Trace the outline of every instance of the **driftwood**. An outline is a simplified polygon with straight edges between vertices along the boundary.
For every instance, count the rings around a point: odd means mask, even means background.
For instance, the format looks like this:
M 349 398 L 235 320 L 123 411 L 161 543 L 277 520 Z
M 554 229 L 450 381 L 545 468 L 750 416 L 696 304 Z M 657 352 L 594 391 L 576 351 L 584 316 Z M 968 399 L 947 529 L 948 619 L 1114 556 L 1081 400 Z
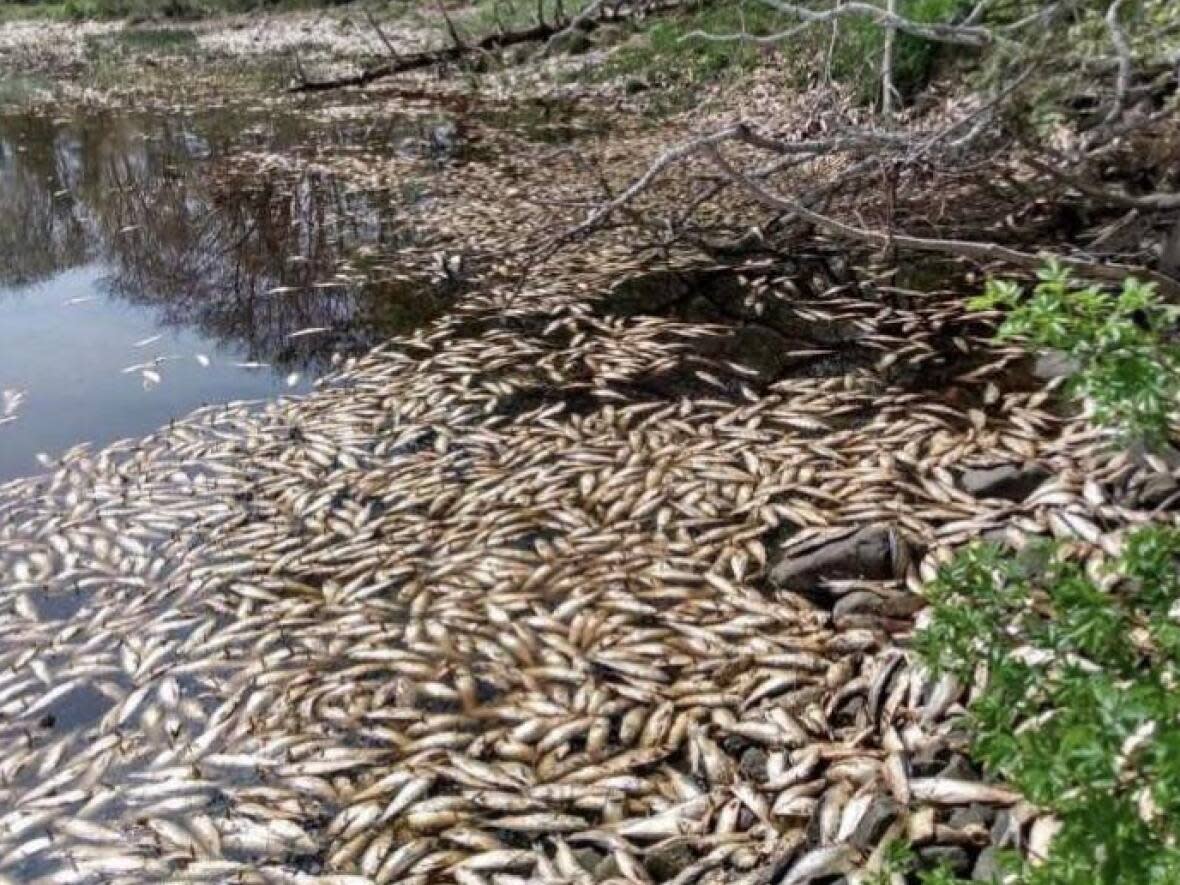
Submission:
M 363 86 L 378 80 L 399 74 L 431 67 L 438 64 L 457 61 L 466 55 L 497 51 L 515 45 L 547 40 L 562 30 L 561 26 L 543 23 L 519 31 L 491 34 L 474 43 L 453 43 L 447 47 L 402 55 L 378 66 L 364 70 L 357 74 L 323 80 L 305 80 L 291 87 L 288 91 L 298 93 L 324 91 L 353 86 Z M 597 21 L 587 21 L 581 26 L 589 31 L 596 25 Z

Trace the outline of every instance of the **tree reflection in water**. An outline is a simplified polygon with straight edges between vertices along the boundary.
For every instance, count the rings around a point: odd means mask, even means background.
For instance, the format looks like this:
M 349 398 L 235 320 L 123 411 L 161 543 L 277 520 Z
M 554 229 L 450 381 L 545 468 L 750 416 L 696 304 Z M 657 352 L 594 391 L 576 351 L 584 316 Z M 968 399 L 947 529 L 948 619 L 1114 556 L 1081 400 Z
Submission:
M 334 176 L 314 168 L 259 176 L 242 173 L 213 174 L 252 130 L 226 112 L 200 118 L 136 118 L 99 114 L 62 122 L 31 114 L 0 116 L 0 290 L 29 285 L 91 261 L 103 264 L 108 292 L 122 300 L 157 311 L 162 325 L 193 328 L 224 346 L 281 369 L 322 370 L 333 352 L 351 352 L 424 322 L 444 308 L 444 297 L 427 285 L 370 284 L 355 266 L 360 247 L 389 250 L 407 242 L 407 234 L 382 207 L 389 204 L 388 194 L 349 192 Z M 271 123 L 267 147 L 280 147 L 300 136 L 291 119 Z M 291 339 L 292 332 L 311 327 L 327 327 L 330 332 Z

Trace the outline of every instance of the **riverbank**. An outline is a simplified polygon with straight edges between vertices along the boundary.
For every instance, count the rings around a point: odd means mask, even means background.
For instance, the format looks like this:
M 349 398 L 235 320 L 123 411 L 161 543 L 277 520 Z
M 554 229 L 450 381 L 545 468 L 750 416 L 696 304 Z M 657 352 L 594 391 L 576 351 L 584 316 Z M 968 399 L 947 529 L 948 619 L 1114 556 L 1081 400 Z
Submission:
M 419 74 L 320 99 L 240 88 L 233 100 L 364 129 L 388 111 L 423 115 L 421 151 L 314 138 L 288 150 L 239 151 L 212 172 L 243 181 L 316 165 L 363 191 L 381 192 L 396 222 L 417 232 L 411 247 L 384 244 L 356 266 L 374 278 L 443 287 L 448 301 L 437 317 L 357 355 L 344 355 L 310 394 L 267 403 L 214 405 L 133 441 L 63 454 L 48 474 L 0 486 L 0 618 L 1 872 L 15 881 L 473 882 L 498 881 L 850 882 L 896 838 L 909 839 L 924 858 L 985 878 L 998 845 L 1024 844 L 1040 815 L 1014 793 L 981 781 L 956 721 L 971 687 L 929 678 L 908 650 L 924 580 L 967 539 L 1057 536 L 1101 551 L 1175 489 L 1175 472 L 1111 449 L 1108 436 L 1056 399 L 1054 369 L 992 339 L 995 318 L 966 310 L 974 268 L 852 251 L 815 236 L 785 254 L 746 245 L 753 201 L 727 192 L 705 206 L 708 232 L 670 237 L 656 220 L 692 195 L 700 162 L 672 172 L 635 207 L 646 213 L 550 255 L 553 238 L 640 174 L 663 147 L 736 115 L 759 117 L 774 132 L 854 110 L 830 92 L 787 94 L 773 69 L 709 88 L 699 109 L 657 118 L 658 98 L 623 81 L 581 88 L 563 80 L 564 57 L 470 82 Z M 102 106 L 174 100 L 138 85 L 103 92 Z

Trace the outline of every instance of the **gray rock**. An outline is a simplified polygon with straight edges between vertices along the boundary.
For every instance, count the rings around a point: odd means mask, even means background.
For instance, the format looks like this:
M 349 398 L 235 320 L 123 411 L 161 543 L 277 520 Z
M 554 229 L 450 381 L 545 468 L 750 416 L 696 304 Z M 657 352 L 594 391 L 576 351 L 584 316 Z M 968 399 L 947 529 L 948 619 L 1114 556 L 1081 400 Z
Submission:
M 773 565 L 769 574 L 770 581 L 775 587 L 795 591 L 810 591 L 823 579 L 885 579 L 903 574 L 908 555 L 905 542 L 894 528 L 870 526 L 828 543 L 809 553 L 784 559 Z
M 961 830 L 973 825 L 989 828 L 995 820 L 996 809 L 978 802 L 967 806 L 957 808 L 950 814 L 947 824 L 953 829 Z
M 621 871 L 613 854 L 604 857 L 595 867 L 592 872 L 595 880 L 600 882 L 621 875 Z
M 739 763 L 742 773 L 751 780 L 757 782 L 765 781 L 767 776 L 767 754 L 762 750 L 755 747 L 750 747 L 743 752 Z
M 1020 834 L 1020 824 L 1008 809 L 998 812 L 990 833 L 992 843 L 999 848 L 1006 848 L 1016 843 Z
M 889 617 L 907 617 L 922 609 L 926 604 L 922 597 L 908 593 L 876 593 L 868 591 L 853 591 L 840 597 L 833 607 L 833 613 L 837 616 L 854 613 L 865 613 L 881 615 Z
M 673 878 L 696 860 L 696 856 L 686 843 L 682 841 L 675 841 L 660 846 L 647 856 L 644 862 L 644 866 L 656 882 L 664 882 Z
M 901 809 L 900 805 L 889 796 L 881 795 L 874 800 L 867 810 L 850 838 L 850 843 L 867 856 L 877 846 L 889 826 L 897 817 Z
M 589 872 L 593 872 L 603 861 L 605 857 L 605 853 L 592 847 L 583 847 L 573 851 L 574 856 L 582 867 Z
M 582 54 L 594 48 L 595 43 L 587 33 L 580 29 L 573 29 L 557 35 L 552 39 L 551 48 L 556 51 L 574 55 Z
M 958 875 L 967 873 L 971 868 L 971 857 L 965 849 L 959 846 L 945 845 L 930 845 L 918 849 L 917 854 L 922 867 L 931 867 L 946 866 Z
M 975 862 L 972 872 L 972 880 L 989 883 L 1000 883 L 1001 870 L 998 861 L 998 849 L 993 846 L 988 846 L 982 850 Z
M 1077 371 L 1077 363 L 1061 351 L 1046 351 L 1037 356 L 1031 371 L 1036 378 L 1047 381 L 1057 378 L 1066 377 Z
M 990 468 L 974 468 L 966 470 L 961 474 L 960 482 L 964 490 L 978 498 L 999 498 L 1015 501 L 1022 501 L 1027 497 L 1050 476 L 1049 472 L 1038 465 L 1033 464 L 1022 466 L 1014 464 L 1005 464 Z
M 428 135 L 429 146 L 432 152 L 437 155 L 446 155 L 452 153 L 456 148 L 460 139 L 460 134 L 458 126 L 454 121 L 447 120 L 430 128 Z
M 980 774 L 973 765 L 965 756 L 956 753 L 937 775 L 940 777 L 961 780 L 977 780 Z

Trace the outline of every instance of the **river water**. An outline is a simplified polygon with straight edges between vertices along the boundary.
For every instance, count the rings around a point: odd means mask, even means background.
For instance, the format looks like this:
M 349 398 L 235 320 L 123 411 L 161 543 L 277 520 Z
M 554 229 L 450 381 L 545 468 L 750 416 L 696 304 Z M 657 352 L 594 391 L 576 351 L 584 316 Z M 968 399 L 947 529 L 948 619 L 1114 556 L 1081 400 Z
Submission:
M 243 151 L 282 151 L 307 135 L 298 117 L 244 117 L 223 110 L 192 118 L 100 113 L 57 119 L 27 112 L 0 112 L 0 480 L 32 473 L 74 445 L 141 435 L 204 404 L 304 393 L 333 360 L 430 319 L 441 307 L 436 296 L 412 287 L 369 283 L 362 256 L 398 244 L 404 237 L 383 193 L 353 193 L 312 163 L 289 163 L 280 174 L 226 176 L 226 160 Z

